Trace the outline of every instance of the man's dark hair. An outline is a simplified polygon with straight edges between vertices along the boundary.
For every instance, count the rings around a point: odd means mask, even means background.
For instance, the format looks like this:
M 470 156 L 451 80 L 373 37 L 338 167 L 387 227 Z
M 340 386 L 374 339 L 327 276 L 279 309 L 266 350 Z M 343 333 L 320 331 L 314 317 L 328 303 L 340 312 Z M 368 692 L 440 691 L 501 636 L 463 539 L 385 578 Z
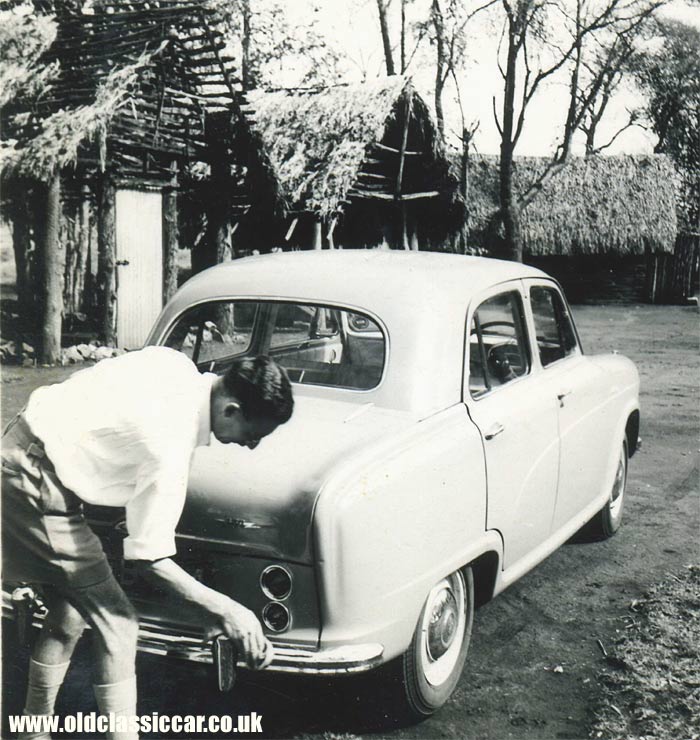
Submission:
M 234 396 L 240 404 L 243 415 L 248 419 L 262 417 L 281 424 L 289 420 L 292 414 L 294 403 L 290 381 L 285 370 L 269 357 L 263 355 L 253 358 L 246 358 L 235 361 L 223 377 L 225 387 L 228 393 Z

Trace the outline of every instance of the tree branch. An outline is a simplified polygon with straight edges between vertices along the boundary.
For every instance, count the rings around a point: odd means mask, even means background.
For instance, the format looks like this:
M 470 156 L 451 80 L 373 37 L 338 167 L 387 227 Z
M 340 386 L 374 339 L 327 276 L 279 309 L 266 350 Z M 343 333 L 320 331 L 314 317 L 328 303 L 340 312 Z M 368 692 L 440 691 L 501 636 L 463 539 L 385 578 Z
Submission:
M 497 110 L 496 105 L 496 99 L 494 95 L 492 98 L 492 105 L 494 117 L 495 124 L 500 136 L 503 136 L 503 130 L 498 118 Z

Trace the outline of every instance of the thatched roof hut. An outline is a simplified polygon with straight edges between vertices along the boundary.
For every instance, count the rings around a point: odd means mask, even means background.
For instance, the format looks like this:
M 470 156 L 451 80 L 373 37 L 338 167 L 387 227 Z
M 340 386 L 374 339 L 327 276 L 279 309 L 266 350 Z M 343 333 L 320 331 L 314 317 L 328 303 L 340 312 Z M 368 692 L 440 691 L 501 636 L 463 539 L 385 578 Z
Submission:
M 554 255 L 643 255 L 649 253 L 671 253 L 674 248 L 677 228 L 676 211 L 676 173 L 669 159 L 660 155 L 622 155 L 574 158 L 558 173 L 548 181 L 524 212 L 522 226 L 525 255 L 531 257 Z M 498 210 L 498 157 L 476 156 L 470 159 L 468 199 L 470 244 L 486 248 L 493 242 Z M 519 157 L 514 162 L 515 187 L 521 192 L 540 176 L 548 162 L 545 158 Z
M 464 214 L 463 203 L 458 193 L 458 180 L 450 171 L 449 162 L 429 108 L 405 77 L 395 76 L 363 83 L 306 90 L 255 91 L 247 94 L 249 125 L 260 142 L 272 174 L 278 183 L 284 212 L 290 218 L 307 216 L 324 223 L 331 235 L 336 225 L 335 241 L 345 246 L 361 246 L 385 241 L 401 246 L 429 222 L 434 240 L 442 238 L 458 225 Z
M 60 350 L 62 316 L 90 316 L 86 331 L 100 334 L 106 342 L 138 347 L 163 302 L 177 288 L 178 206 L 184 172 L 193 163 L 217 158 L 210 146 L 210 115 L 236 109 L 238 84 L 217 27 L 217 14 L 204 0 L 96 0 L 92 5 L 69 2 L 55 3 L 55 38 L 46 49 L 43 43 L 48 34 L 36 33 L 36 66 L 48 70 L 49 87 L 29 84 L 32 78 L 16 59 L 0 60 L 0 80 L 13 79 L 12 93 L 3 99 L 0 174 L 3 181 L 3 210 L 12 222 L 20 309 L 29 333 L 38 335 L 37 314 L 41 314 L 42 358 L 54 363 Z M 0 13 L 15 16 L 12 1 L 0 0 Z
M 21 90 L 3 109 L 2 176 L 22 175 L 47 180 L 53 171 L 79 163 L 89 168 L 104 169 L 107 157 L 114 172 L 143 174 L 149 172 L 166 176 L 173 158 L 182 160 L 205 156 L 205 112 L 231 105 L 235 94 L 232 62 L 221 55 L 225 43 L 215 31 L 213 11 L 203 3 L 187 0 L 110 0 L 85 13 L 68 3 L 57 5 L 55 39 L 38 63 L 57 70 L 48 92 L 35 100 L 22 98 Z

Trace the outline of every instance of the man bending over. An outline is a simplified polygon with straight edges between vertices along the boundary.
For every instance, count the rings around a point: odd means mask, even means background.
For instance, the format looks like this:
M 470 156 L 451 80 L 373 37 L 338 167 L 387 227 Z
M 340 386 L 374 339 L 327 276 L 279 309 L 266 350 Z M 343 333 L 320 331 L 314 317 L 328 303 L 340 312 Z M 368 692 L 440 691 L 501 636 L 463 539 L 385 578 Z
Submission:
M 272 649 L 255 615 L 237 602 L 197 581 L 175 563 L 175 531 L 185 500 L 191 456 L 196 446 L 209 445 L 211 433 L 221 442 L 253 447 L 291 417 L 293 406 L 291 386 L 284 370 L 267 357 L 239 360 L 222 376 L 199 373 L 195 365 L 182 353 L 164 347 L 152 347 L 104 361 L 58 384 L 40 388 L 31 395 L 26 409 L 10 423 L 2 439 L 2 530 L 4 580 L 43 584 L 48 613 L 31 658 L 25 715 L 51 714 L 74 649 L 87 623 L 92 627 L 95 692 L 101 714 L 136 715 L 135 661 L 138 626 L 135 610 L 114 577 L 98 539 L 83 517 L 82 502 L 125 508 L 128 535 L 124 541 L 124 558 L 139 561 L 147 579 L 199 608 L 206 635 L 224 634 L 232 640 L 251 669 L 263 667 L 272 659 Z M 129 733 L 109 737 L 133 738 Z

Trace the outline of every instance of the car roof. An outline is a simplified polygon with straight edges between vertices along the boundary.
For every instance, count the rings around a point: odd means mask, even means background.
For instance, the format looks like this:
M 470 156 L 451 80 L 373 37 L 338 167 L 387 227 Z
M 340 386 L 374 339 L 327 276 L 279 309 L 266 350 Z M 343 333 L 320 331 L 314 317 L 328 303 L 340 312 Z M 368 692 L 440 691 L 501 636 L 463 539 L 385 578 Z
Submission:
M 417 296 L 440 295 L 441 299 L 464 298 L 500 282 L 527 277 L 546 277 L 540 270 L 515 262 L 445 253 L 373 249 L 369 250 L 319 250 L 279 253 L 244 258 L 224 263 L 204 271 L 188 281 L 182 292 L 185 302 L 192 302 L 200 291 L 207 296 L 239 294 L 269 294 L 355 304 L 360 293 L 370 310 L 376 301 L 393 300 L 410 292 Z
M 369 402 L 383 407 L 414 412 L 422 417 L 459 402 L 462 394 L 462 376 L 467 309 L 473 297 L 495 285 L 525 278 L 548 278 L 544 272 L 519 263 L 445 253 L 378 250 L 319 250 L 250 257 L 224 263 L 204 271 L 187 281 L 166 306 L 146 343 L 159 343 L 172 322 L 187 308 L 201 302 L 227 298 L 280 300 L 336 305 L 371 315 L 387 330 L 388 360 L 382 381 L 376 389 L 361 392 L 317 387 L 311 392 L 357 402 Z

